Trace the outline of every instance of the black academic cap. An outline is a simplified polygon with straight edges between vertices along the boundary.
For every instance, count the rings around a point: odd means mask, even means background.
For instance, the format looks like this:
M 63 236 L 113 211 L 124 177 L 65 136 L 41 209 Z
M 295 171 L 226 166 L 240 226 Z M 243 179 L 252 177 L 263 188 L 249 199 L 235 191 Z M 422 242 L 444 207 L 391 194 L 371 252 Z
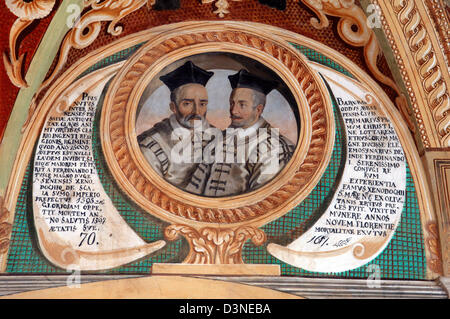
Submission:
M 232 89 L 239 88 L 248 88 L 256 90 L 265 94 L 266 95 L 271 91 L 278 86 L 278 82 L 263 79 L 255 75 L 251 74 L 244 69 L 241 69 L 238 73 L 228 76 Z
M 196 83 L 205 86 L 209 79 L 213 76 L 214 72 L 209 72 L 200 68 L 195 65 L 190 61 L 187 62 L 175 70 L 160 77 L 160 79 L 163 83 L 167 85 L 170 90 L 171 91 L 185 84 L 192 83 Z

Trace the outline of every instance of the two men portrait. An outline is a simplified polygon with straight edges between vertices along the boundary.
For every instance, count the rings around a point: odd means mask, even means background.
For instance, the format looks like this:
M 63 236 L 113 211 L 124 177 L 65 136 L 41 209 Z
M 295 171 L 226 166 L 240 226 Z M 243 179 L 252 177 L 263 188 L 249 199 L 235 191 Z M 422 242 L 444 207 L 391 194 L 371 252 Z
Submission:
M 241 69 L 227 77 L 231 92 L 228 101 L 228 114 L 231 124 L 225 129 L 219 129 L 207 121 L 209 97 L 206 85 L 214 76 L 214 72 L 205 70 L 188 61 L 179 67 L 159 78 L 170 91 L 170 101 L 165 105 L 158 105 L 158 107 L 170 109 L 170 115 L 138 135 L 138 144 L 145 158 L 159 175 L 174 186 L 191 193 L 209 197 L 217 197 L 237 195 L 256 190 L 274 178 L 283 168 L 293 155 L 295 145 L 267 121 L 263 116 L 268 94 L 280 84 L 276 81 L 266 79 Z

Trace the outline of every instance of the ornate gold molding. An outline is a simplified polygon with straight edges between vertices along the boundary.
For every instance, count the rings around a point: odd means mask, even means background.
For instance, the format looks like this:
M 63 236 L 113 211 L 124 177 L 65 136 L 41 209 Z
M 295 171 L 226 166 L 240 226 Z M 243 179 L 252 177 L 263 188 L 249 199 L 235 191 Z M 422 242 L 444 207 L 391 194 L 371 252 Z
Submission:
M 435 31 L 422 2 L 413 0 L 394 0 L 379 2 L 374 0 L 373 3 L 379 5 L 383 13 L 381 17 L 383 29 L 391 46 L 409 95 L 423 144 L 425 148 L 450 146 L 450 97 L 448 91 L 449 76 L 448 67 L 442 54 Z
M 22 73 L 25 53 L 23 53 L 17 56 L 18 39 L 22 33 L 34 20 L 46 17 L 52 10 L 55 4 L 55 0 L 36 0 L 32 1 L 18 0 L 5 0 L 6 5 L 12 13 L 18 17 L 11 28 L 9 38 L 9 54 L 3 51 L 3 61 L 8 77 L 13 84 L 18 87 L 29 87 Z
M 318 29 L 322 29 L 329 26 L 329 22 L 327 15 L 338 17 L 340 18 L 337 26 L 337 30 L 339 35 L 343 41 L 352 46 L 364 48 L 364 56 L 367 66 L 374 77 L 380 82 L 392 88 L 398 96 L 395 100 L 396 104 L 409 128 L 414 133 L 415 127 L 412 121 L 407 100 L 395 82 L 381 72 L 377 65 L 377 58 L 382 52 L 374 32 L 367 23 L 367 17 L 363 10 L 352 0 L 300 0 L 306 5 L 316 14 L 318 18 L 311 18 L 311 24 Z
M 306 39 L 294 33 L 284 30 L 279 30 L 275 28 L 267 27 L 267 32 L 271 32 L 282 37 L 292 43 L 301 44 L 310 47 L 327 56 L 339 61 L 342 67 L 349 70 L 360 83 L 364 84 L 367 88 L 371 88 L 383 102 L 384 110 L 395 127 L 398 134 L 409 165 L 411 170 L 416 190 L 417 198 L 420 211 L 421 222 L 424 239 L 426 241 L 433 236 L 425 225 L 438 222 L 437 213 L 433 196 L 437 193 L 432 187 L 428 179 L 428 175 L 423 163 L 419 155 L 413 139 L 407 128 L 406 123 L 392 104 L 388 96 L 367 73 L 363 71 L 341 54 L 310 39 Z M 433 270 L 429 261 L 435 259 L 435 255 L 431 251 L 429 245 L 425 244 L 425 254 L 427 261 L 427 278 L 433 279 L 441 275 Z M 440 227 L 443 224 L 439 222 Z M 446 238 L 441 238 L 441 241 Z
M 154 4 L 156 0 L 108 0 L 100 2 L 100 0 L 84 0 L 84 10 L 90 7 L 86 13 L 76 22 L 72 28 L 66 35 L 61 45 L 57 62 L 53 71 L 41 85 L 35 95 L 30 107 L 28 116 L 22 128 L 22 133 L 28 125 L 32 116 L 36 109 L 36 99 L 40 94 L 56 77 L 61 71 L 66 62 L 70 50 L 73 48 L 80 50 L 85 48 L 92 44 L 98 36 L 101 30 L 102 22 L 106 21 L 110 22 L 107 29 L 108 33 L 114 36 L 120 35 L 123 31 L 123 27 L 116 24 L 124 17 L 146 5 L 150 8 Z
M 428 8 L 429 13 L 433 19 L 435 29 L 436 29 L 439 34 L 440 40 L 440 45 L 444 51 L 447 62 L 448 63 L 450 56 L 450 28 L 449 24 L 450 16 L 448 15 L 450 12 L 450 3 L 445 0 L 425 0 Z
M 239 2 L 243 0 L 202 0 L 202 4 L 206 4 L 214 2 L 216 8 L 218 9 L 213 12 L 216 14 L 221 18 L 223 18 L 227 13 L 228 15 L 229 11 L 228 9 L 230 5 L 229 2 L 233 1 L 235 2 Z
M 436 154 L 433 160 L 435 175 L 434 175 L 437 191 L 437 203 L 440 207 L 438 208 L 439 212 L 439 227 L 436 226 L 436 233 L 439 229 L 439 236 L 437 236 L 438 240 L 440 235 L 440 245 L 442 252 L 442 266 L 444 275 L 446 276 L 450 275 L 450 155 L 445 159 Z M 446 152 L 450 151 L 448 148 Z
M 434 201 L 430 198 L 430 205 L 434 204 L 437 215 L 437 220 L 429 223 L 424 223 L 424 235 L 428 256 L 427 260 L 430 268 L 436 273 L 447 275 L 449 270 L 448 231 L 448 206 L 443 205 L 445 196 L 439 190 L 447 185 L 445 178 L 439 180 L 435 163 L 430 162 L 430 158 L 446 158 L 447 151 L 443 148 L 450 146 L 450 107 L 448 59 L 444 43 L 439 39 L 445 39 L 444 31 L 448 40 L 448 25 L 444 10 L 440 1 L 428 1 L 428 9 L 424 1 L 412 0 L 390 0 L 388 1 L 371 1 L 375 4 L 379 5 L 382 11 L 381 19 L 383 29 L 391 47 L 412 104 L 414 114 L 425 151 L 423 158 L 429 172 L 425 179 L 433 189 Z M 441 13 L 434 22 L 441 21 L 442 25 L 438 26 L 434 24 L 429 10 L 431 4 L 431 9 L 440 7 Z M 441 155 L 435 155 L 434 151 L 441 150 Z M 438 31 L 435 27 L 444 29 Z M 439 15 L 439 11 L 432 11 Z
M 261 230 L 249 226 L 239 227 L 235 229 L 229 228 L 215 228 L 209 227 L 198 230 L 186 225 L 171 225 L 166 228 L 165 233 L 166 239 L 172 241 L 177 239 L 180 234 L 186 238 L 190 246 L 190 252 L 182 263 L 193 264 L 243 264 L 242 253 L 242 248 L 246 241 L 250 239 L 254 244 L 258 246 L 262 244 L 266 241 L 266 234 Z

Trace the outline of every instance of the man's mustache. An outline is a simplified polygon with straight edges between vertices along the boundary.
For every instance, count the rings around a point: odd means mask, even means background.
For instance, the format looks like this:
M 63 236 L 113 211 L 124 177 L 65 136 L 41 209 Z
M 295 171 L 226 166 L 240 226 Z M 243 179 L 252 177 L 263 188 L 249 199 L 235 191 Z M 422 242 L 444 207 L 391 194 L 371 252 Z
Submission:
M 231 115 L 231 119 L 243 119 L 241 117 L 237 116 Z
M 191 119 L 197 120 L 201 120 L 204 118 L 201 116 L 196 114 L 192 114 L 187 116 L 186 116 L 185 120 L 188 121 L 193 120 Z

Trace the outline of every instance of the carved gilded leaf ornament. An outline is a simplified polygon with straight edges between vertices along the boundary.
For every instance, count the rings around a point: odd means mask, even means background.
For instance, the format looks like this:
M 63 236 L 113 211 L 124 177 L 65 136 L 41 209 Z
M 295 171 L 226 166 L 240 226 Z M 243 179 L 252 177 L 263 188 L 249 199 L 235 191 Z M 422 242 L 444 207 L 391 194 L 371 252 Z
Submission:
M 109 0 L 105 1 L 95 0 L 84 0 L 84 9 L 90 8 L 74 25 L 72 29 L 67 33 L 61 45 L 57 62 L 53 71 L 41 85 L 34 97 L 30 107 L 28 117 L 23 126 L 22 133 L 27 127 L 36 108 L 36 98 L 56 77 L 61 71 L 67 60 L 69 52 L 72 48 L 79 49 L 84 49 L 93 43 L 99 35 L 102 26 L 102 22 L 106 21 L 110 22 L 107 29 L 108 33 L 114 36 L 120 35 L 123 30 L 122 26 L 116 25 L 122 18 L 146 5 L 150 8 L 154 4 L 156 0 Z

